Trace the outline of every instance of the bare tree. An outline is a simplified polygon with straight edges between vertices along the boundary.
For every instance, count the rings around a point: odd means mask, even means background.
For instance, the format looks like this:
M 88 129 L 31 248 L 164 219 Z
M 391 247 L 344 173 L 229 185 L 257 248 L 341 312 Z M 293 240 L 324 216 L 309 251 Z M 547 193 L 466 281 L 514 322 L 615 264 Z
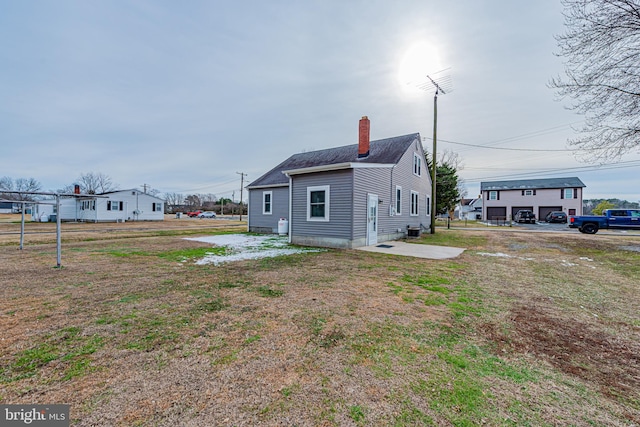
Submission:
M 560 50 L 558 56 L 564 57 L 566 78 L 557 77 L 551 80 L 549 87 L 556 89 L 561 98 L 569 97 L 574 101 L 569 108 L 585 116 L 585 123 L 579 131 L 582 135 L 568 142 L 582 149 L 580 157 L 589 160 L 619 159 L 623 155 L 640 146 L 640 3 L 636 0 L 560 0 L 565 8 L 564 12 L 566 32 L 556 37 Z
M 80 185 L 81 192 L 88 194 L 98 194 L 113 191 L 118 189 L 118 185 L 113 183 L 111 178 L 107 175 L 100 172 L 94 173 L 93 171 L 88 173 L 82 173 L 77 180 L 77 184 Z
M 183 204 L 185 199 L 184 195 L 180 193 L 172 192 L 174 193 L 164 193 L 164 198 L 168 206 L 169 205 L 173 205 L 171 206 L 179 205 Z
M 0 191 L 4 190 L 7 191 L 13 191 L 13 179 L 9 177 L 5 176 L 5 177 L 0 178 Z
M 202 204 L 199 196 L 194 194 L 195 195 L 188 195 L 184 200 L 185 202 L 190 208 L 195 209 L 199 208 L 203 205 Z
M 38 181 L 33 178 L 18 178 L 14 180 L 9 177 L 2 177 L 0 180 L 0 197 L 9 200 L 36 200 L 34 195 L 20 193 L 16 194 L 12 193 L 2 193 L 2 191 L 15 191 L 28 193 L 29 192 L 36 192 L 41 191 L 42 187 L 39 181 Z

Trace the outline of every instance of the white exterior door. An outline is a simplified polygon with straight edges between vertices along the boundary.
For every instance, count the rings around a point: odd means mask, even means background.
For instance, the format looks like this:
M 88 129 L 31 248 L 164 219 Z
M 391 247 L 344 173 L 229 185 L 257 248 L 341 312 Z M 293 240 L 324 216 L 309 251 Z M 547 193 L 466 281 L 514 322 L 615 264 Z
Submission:
M 367 215 L 367 229 L 366 242 L 367 246 L 377 244 L 378 226 L 378 196 L 374 194 L 368 194 Z

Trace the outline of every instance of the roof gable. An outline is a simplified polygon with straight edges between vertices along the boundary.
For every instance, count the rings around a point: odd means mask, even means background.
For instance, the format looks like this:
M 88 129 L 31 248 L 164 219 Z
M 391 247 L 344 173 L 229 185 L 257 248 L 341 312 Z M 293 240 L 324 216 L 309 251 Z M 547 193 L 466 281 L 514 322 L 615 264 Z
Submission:
M 500 190 L 513 190 L 536 189 L 547 189 L 566 188 L 587 187 L 578 177 L 564 177 L 562 178 L 534 179 L 524 180 L 497 181 L 487 182 L 481 182 L 481 191 Z
M 414 133 L 370 142 L 370 153 L 368 157 L 358 159 L 358 144 L 344 146 L 296 154 L 293 155 L 247 186 L 247 188 L 269 186 L 288 185 L 288 178 L 283 172 L 289 170 L 295 170 L 347 163 L 374 164 L 396 164 L 415 140 L 420 141 L 419 133 Z

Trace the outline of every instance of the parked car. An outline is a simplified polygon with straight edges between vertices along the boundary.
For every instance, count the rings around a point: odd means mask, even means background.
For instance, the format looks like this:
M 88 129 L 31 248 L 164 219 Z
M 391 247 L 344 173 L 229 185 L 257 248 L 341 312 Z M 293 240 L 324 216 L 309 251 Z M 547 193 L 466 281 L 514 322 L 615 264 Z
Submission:
M 206 211 L 201 213 L 196 217 L 201 218 L 216 218 L 216 214 L 214 212 L 208 211 Z
M 603 211 L 604 215 L 588 216 L 570 216 L 569 228 L 578 228 L 579 231 L 586 234 L 595 234 L 600 229 L 621 229 L 640 230 L 640 210 L 636 209 L 612 209 Z
M 195 211 L 187 212 L 187 216 L 190 217 L 197 217 L 203 212 L 199 210 L 197 210 Z
M 549 212 L 546 216 L 545 219 L 547 223 L 567 223 L 567 215 L 565 212 L 561 211 L 551 211 L 553 212 Z
M 518 223 L 530 223 L 534 224 L 536 222 L 536 218 L 534 213 L 530 210 L 518 210 L 514 218 L 514 221 Z

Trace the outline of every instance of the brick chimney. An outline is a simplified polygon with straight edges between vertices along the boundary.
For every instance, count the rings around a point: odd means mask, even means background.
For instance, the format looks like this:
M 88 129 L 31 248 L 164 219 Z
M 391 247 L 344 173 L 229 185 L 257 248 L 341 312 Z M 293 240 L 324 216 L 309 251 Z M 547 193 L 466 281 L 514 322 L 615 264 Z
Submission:
M 74 187 L 74 194 L 80 194 L 80 186 L 77 184 L 75 184 Z
M 365 158 L 369 155 L 370 147 L 370 122 L 367 116 L 363 116 L 359 122 L 359 136 L 358 159 Z

